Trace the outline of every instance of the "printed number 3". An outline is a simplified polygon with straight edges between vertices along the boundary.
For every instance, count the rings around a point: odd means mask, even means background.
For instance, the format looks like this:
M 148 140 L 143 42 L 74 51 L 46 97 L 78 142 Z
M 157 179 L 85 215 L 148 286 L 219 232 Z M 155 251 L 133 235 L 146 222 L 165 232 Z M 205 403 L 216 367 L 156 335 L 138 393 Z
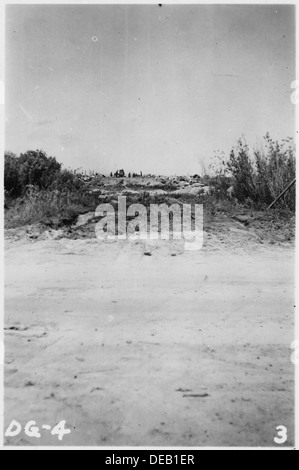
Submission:
M 287 428 L 284 426 L 279 426 L 276 428 L 278 437 L 276 437 L 274 438 L 274 442 L 277 444 L 284 444 L 287 440 L 288 439 L 287 432 Z

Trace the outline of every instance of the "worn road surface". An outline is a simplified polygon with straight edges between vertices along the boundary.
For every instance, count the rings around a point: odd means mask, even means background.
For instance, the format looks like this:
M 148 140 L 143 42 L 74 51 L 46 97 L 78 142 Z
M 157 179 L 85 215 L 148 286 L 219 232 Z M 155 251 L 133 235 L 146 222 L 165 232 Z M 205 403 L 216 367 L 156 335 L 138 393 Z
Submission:
M 44 425 L 54 426 L 63 419 L 71 432 L 60 441 L 47 430 L 41 430 L 41 438 L 28 437 L 23 431 L 17 436 L 6 438 L 6 445 L 173 446 L 278 446 L 274 441 L 277 426 L 286 426 L 288 433 L 287 447 L 294 443 L 294 368 L 291 362 L 291 343 L 294 339 L 294 253 L 292 248 L 272 246 L 255 246 L 251 249 L 206 249 L 195 252 L 183 252 L 179 245 L 165 244 L 144 246 L 141 242 L 102 242 L 95 240 L 43 240 L 35 243 L 6 243 L 5 352 L 5 430 L 13 419 L 24 425 L 33 419 L 40 428 Z

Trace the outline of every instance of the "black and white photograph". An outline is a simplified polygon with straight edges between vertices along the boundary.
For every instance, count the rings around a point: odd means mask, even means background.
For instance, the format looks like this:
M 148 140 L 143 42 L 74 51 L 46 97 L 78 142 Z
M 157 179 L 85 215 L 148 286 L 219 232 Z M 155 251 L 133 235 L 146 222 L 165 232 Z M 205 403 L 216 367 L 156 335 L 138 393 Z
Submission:
M 299 360 L 299 341 L 295 329 L 296 143 L 296 109 L 299 102 L 299 82 L 296 78 L 296 3 L 155 2 L 63 2 L 5 2 L 5 73 L 0 75 L 4 105 L 3 182 L 4 271 L 3 358 L 3 449 L 115 449 L 103 463 L 107 465 L 123 464 L 131 466 L 175 464 L 197 465 L 192 449 L 262 449 L 292 450 L 296 447 L 295 422 L 295 370 Z M 153 449 L 148 460 L 142 460 L 137 450 Z M 189 450 L 172 458 L 163 449 Z

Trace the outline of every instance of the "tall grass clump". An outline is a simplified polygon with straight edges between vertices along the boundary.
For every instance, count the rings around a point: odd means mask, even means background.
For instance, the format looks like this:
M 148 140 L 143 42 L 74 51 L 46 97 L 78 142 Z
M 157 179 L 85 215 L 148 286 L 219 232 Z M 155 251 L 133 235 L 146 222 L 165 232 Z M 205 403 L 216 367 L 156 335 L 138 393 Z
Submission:
M 14 200 L 5 214 L 5 228 L 15 228 L 19 226 L 30 225 L 40 222 L 52 226 L 56 228 L 63 225 L 68 225 L 73 223 L 79 215 L 96 209 L 98 203 L 96 197 L 81 190 L 72 190 L 67 189 L 61 190 L 41 190 L 33 186 L 28 188 L 26 194 Z
M 251 152 L 244 138 L 239 139 L 236 146 L 232 149 L 227 160 L 222 156 L 221 162 L 213 179 L 213 183 L 216 189 L 222 197 L 228 197 L 227 190 L 231 184 L 233 188 L 233 196 L 239 203 L 248 204 L 257 208 L 264 209 L 279 196 L 286 187 L 294 180 L 296 175 L 295 154 L 295 146 L 292 138 L 285 139 L 281 142 L 272 140 L 268 133 L 263 139 L 263 143 L 259 149 L 255 149 Z M 277 207 L 295 212 L 295 188 L 293 187 L 279 202 Z
M 264 149 L 255 151 L 254 153 L 257 172 L 257 178 L 256 183 L 258 199 L 268 205 L 296 178 L 296 155 L 295 146 L 292 138 L 288 138 L 280 143 L 272 140 L 268 134 L 264 137 L 265 144 Z M 295 187 L 294 187 L 286 193 L 280 203 L 280 207 L 285 207 L 293 211 L 295 210 Z

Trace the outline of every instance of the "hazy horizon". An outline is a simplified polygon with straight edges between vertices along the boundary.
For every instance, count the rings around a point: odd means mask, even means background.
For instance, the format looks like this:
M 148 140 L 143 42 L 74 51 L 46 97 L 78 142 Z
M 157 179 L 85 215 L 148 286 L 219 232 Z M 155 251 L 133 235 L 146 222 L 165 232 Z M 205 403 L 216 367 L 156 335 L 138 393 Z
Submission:
M 190 174 L 201 173 L 202 165 L 208 166 L 215 150 L 227 152 L 243 134 L 251 146 L 257 143 L 268 131 L 272 138 L 279 140 L 295 134 L 295 107 L 291 102 L 291 83 L 295 78 L 295 7 L 290 5 L 155 5 L 6 5 L 6 119 L 5 148 L 18 154 L 29 150 L 42 149 L 68 167 L 107 173 L 122 168 L 126 171 L 162 174 Z

